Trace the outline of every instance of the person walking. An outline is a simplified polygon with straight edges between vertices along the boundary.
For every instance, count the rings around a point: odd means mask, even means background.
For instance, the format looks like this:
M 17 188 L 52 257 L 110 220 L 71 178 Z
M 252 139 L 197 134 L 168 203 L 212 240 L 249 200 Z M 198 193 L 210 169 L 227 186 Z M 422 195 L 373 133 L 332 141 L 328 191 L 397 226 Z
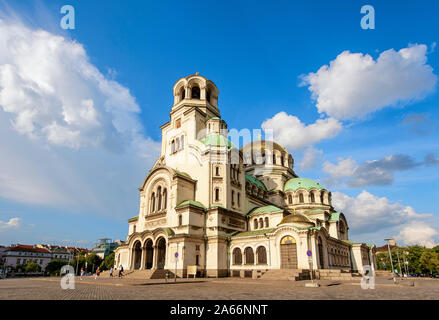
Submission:
M 80 273 L 80 280 L 82 280 L 82 276 L 84 275 L 84 270 L 85 269 L 81 268 Z
M 110 270 L 110 277 L 113 277 L 113 267 L 111 267 Z
M 119 274 L 118 275 L 120 279 L 123 275 L 123 267 L 124 266 L 120 265 L 119 270 Z
M 95 281 L 100 275 L 100 268 L 98 267 L 96 271 L 95 277 Z

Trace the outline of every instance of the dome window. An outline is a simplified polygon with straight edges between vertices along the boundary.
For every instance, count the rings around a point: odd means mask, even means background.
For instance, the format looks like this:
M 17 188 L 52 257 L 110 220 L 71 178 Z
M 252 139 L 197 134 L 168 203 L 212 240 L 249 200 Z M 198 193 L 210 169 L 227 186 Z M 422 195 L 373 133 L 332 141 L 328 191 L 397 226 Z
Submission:
M 192 93 L 191 98 L 194 99 L 200 99 L 200 88 L 198 86 L 194 86 L 193 88 L 192 86 Z
M 183 100 L 185 99 L 185 90 L 184 86 L 181 90 L 180 96 L 182 101 Z

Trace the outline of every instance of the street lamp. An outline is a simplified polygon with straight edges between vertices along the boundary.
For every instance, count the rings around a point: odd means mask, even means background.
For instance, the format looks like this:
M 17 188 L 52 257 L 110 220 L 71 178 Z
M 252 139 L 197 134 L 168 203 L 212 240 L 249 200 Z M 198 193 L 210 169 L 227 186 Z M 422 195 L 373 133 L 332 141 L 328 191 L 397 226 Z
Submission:
M 395 281 L 394 269 L 393 264 L 392 257 L 390 247 L 390 240 L 393 240 L 393 238 L 388 238 L 390 239 L 384 239 L 387 243 L 389 254 L 389 258 L 391 263 L 392 271 L 393 279 L 395 283 Z

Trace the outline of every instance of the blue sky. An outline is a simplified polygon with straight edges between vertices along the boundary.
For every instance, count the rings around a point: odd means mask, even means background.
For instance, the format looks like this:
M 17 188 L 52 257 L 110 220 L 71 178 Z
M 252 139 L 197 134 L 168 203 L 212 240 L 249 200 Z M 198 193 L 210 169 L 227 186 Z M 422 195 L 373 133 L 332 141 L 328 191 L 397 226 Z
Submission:
M 128 1 L 0 1 L 2 28 L 17 24 L 25 31 L 21 36 L 31 43 L 35 38 L 28 31 L 42 29 L 50 33 L 41 42 L 58 35 L 83 46 L 88 66 L 95 66 L 104 79 L 90 80 L 90 86 L 96 85 L 94 107 L 112 95 L 100 91 L 99 84 L 118 85 L 130 91 L 122 97 L 111 97 L 128 103 L 119 114 L 124 129 L 98 129 L 89 118 L 80 140 L 56 140 L 42 128 L 51 128 L 47 119 L 55 110 L 37 118 L 31 131 L 16 124 L 18 112 L 0 102 L 1 141 L 0 153 L 4 155 L 3 170 L 0 174 L 0 244 L 49 242 L 90 245 L 99 237 L 125 238 L 127 230 L 126 219 L 138 213 L 138 187 L 152 164 L 160 137 L 159 126 L 166 122 L 172 101 L 172 87 L 176 79 L 197 72 L 215 82 L 220 91 L 219 108 L 230 128 L 259 128 L 282 111 L 286 115 L 277 119 L 287 127 L 294 123 L 287 115 L 296 117 L 304 127 L 313 124 L 319 119 L 333 119 L 332 138 L 316 138 L 314 142 L 298 144 L 280 139 L 294 157 L 298 175 L 321 180 L 331 191 L 340 193 L 337 198 L 351 225 L 350 239 L 380 243 L 384 237 L 398 236 L 401 242 L 430 244 L 439 242 L 436 200 L 439 196 L 438 161 L 426 161 L 427 154 L 434 160 L 439 157 L 437 73 L 439 58 L 437 49 L 439 4 L 435 1 L 401 2 L 395 1 L 274 1 L 270 3 L 249 1 L 225 1 L 208 3 L 201 1 Z M 418 48 L 426 61 L 405 70 L 394 61 L 374 70 L 378 79 L 388 71 L 396 86 L 382 87 L 360 82 L 359 90 L 369 93 L 370 103 L 375 109 L 359 116 L 360 102 L 352 98 L 345 106 L 355 114 L 346 118 L 334 116 L 333 105 L 321 103 L 321 109 L 316 108 L 323 91 L 310 92 L 310 84 L 301 85 L 303 78 L 336 60 L 343 51 L 370 56 L 375 62 L 385 50 L 394 49 L 393 60 L 403 48 Z M 84 90 L 76 79 L 75 63 L 82 60 L 66 51 L 66 59 L 56 60 L 66 73 L 52 78 L 64 80 L 73 75 L 60 90 L 68 90 L 80 96 Z M 60 29 L 60 9 L 65 3 L 75 7 L 75 30 Z M 360 9 L 364 4 L 374 5 L 376 30 L 362 30 Z M 0 65 L 23 63 L 11 53 L 15 47 L 0 48 Z M 354 87 L 356 74 L 352 73 L 353 80 L 342 72 L 343 85 Z M 24 52 L 23 57 L 33 57 L 33 65 L 39 65 L 39 52 Z M 62 93 L 54 92 L 46 99 L 41 98 L 41 109 Z M 380 96 L 395 96 L 394 103 L 375 101 Z M 20 181 L 15 187 L 1 185 L 2 181 Z M 335 90 L 329 83 L 318 82 L 323 89 Z M 290 135 L 284 128 L 277 127 L 275 133 Z M 307 141 L 308 137 L 297 133 L 296 140 Z M 98 144 L 92 139 L 97 135 L 103 136 Z M 345 172 L 335 177 L 335 168 Z M 407 88 L 414 88 L 412 94 L 407 96 Z M 338 79 L 335 67 L 331 75 Z M 0 81 L 0 91 L 7 86 Z M 306 153 L 309 161 L 301 162 Z M 398 73 L 409 76 L 404 80 Z M 422 69 L 426 64 L 432 71 Z

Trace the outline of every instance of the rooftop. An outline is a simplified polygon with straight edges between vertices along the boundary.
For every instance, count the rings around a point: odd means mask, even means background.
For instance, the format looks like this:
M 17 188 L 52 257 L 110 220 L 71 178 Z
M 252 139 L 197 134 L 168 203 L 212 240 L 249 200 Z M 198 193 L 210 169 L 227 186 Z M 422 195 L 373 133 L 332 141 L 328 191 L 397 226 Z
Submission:
M 305 178 L 294 178 L 287 181 L 284 186 L 284 191 L 289 191 L 287 190 L 296 191 L 302 189 L 309 190 L 313 189 L 322 190 L 327 190 L 319 183 L 311 179 Z

